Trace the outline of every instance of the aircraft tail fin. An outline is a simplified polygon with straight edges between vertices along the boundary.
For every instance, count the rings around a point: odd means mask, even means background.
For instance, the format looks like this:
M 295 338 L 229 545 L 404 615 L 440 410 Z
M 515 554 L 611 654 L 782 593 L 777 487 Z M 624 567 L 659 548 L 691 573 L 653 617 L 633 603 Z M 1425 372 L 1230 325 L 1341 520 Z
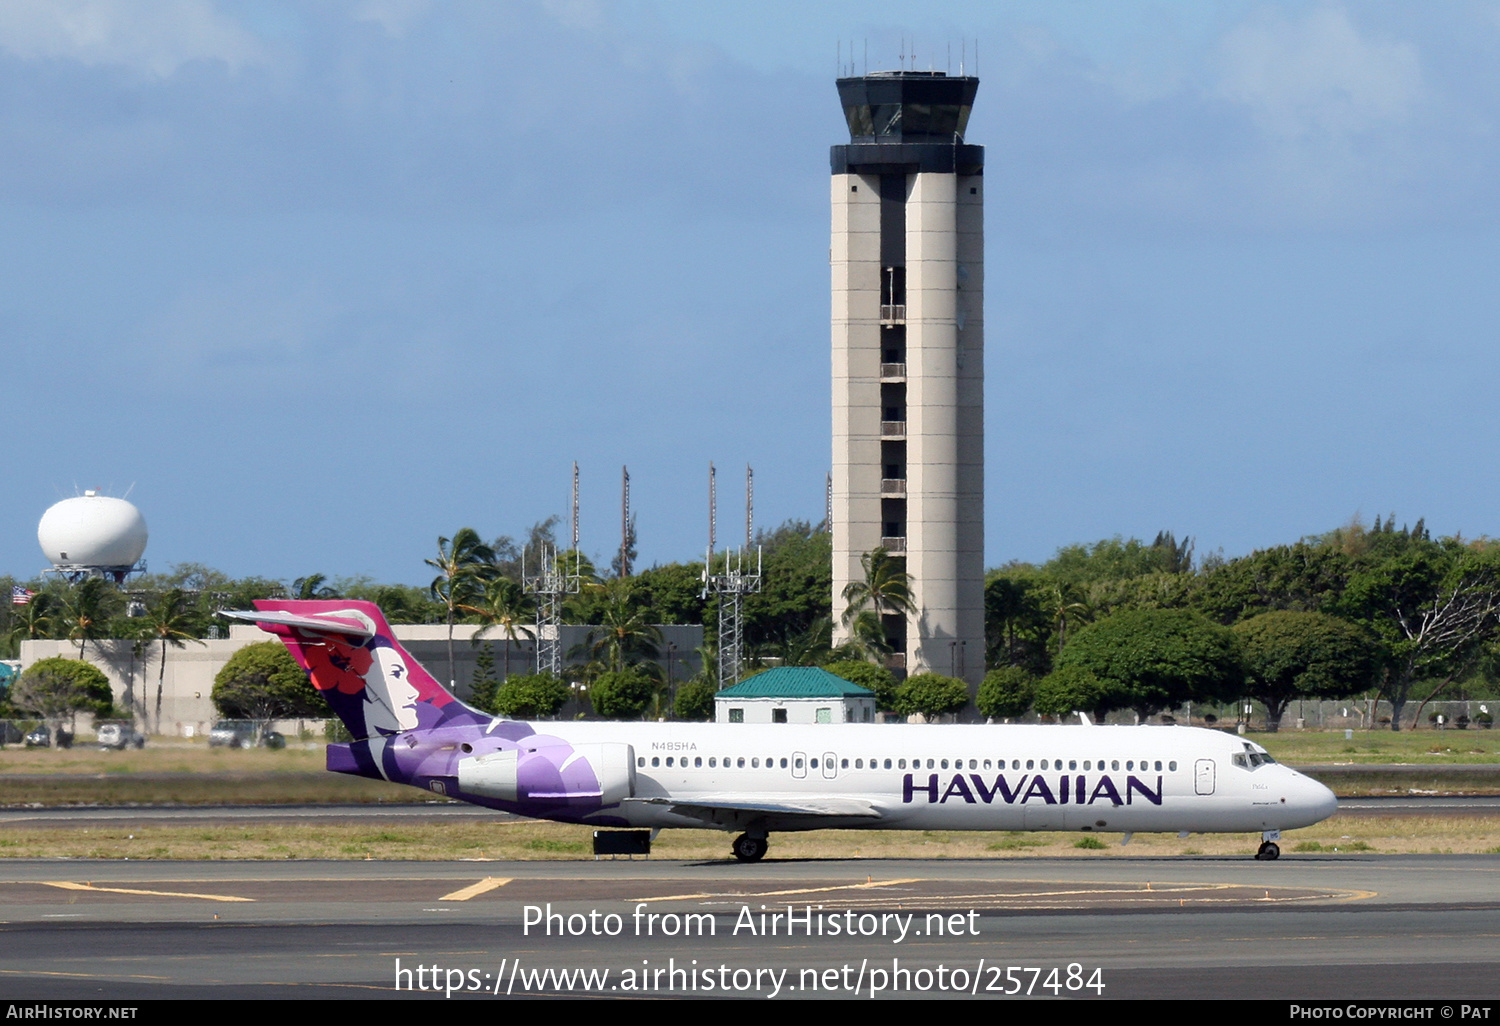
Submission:
M 493 718 L 460 702 L 404 649 L 375 603 L 357 600 L 256 600 L 256 612 L 224 612 L 225 617 L 253 623 L 278 636 L 356 740 L 461 722 L 486 723 Z

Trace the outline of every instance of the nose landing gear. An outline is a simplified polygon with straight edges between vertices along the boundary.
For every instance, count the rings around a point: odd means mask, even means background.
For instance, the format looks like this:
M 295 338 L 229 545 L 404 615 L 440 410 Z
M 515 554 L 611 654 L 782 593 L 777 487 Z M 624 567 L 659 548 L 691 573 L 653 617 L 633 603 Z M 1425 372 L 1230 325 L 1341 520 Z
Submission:
M 1262 831 L 1262 842 L 1254 858 L 1259 861 L 1269 861 L 1279 859 L 1280 849 L 1277 843 L 1280 839 L 1280 829 Z
M 736 858 L 743 862 L 756 862 L 763 858 L 769 848 L 768 837 L 764 836 L 753 836 L 748 833 L 737 836 L 732 845 L 732 851 Z

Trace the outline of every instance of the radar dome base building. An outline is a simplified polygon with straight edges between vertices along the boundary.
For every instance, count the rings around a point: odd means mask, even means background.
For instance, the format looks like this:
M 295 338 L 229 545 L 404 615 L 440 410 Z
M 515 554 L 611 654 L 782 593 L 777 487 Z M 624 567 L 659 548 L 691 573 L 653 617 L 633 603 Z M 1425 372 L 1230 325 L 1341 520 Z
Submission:
M 127 500 L 105 496 L 88 489 L 83 495 L 61 501 L 48 508 L 38 525 L 38 540 L 44 555 L 51 565 L 43 574 L 56 574 L 75 581 L 91 577 L 105 578 L 121 584 L 128 574 L 146 572 L 143 557 L 148 538 L 146 523 L 139 510 Z
M 916 613 L 883 616 L 893 669 L 958 676 L 976 688 L 984 671 L 983 545 L 983 149 L 962 140 L 979 80 L 936 72 L 899 71 L 838 79 L 837 86 L 850 133 L 850 143 L 831 147 L 833 439 L 832 512 L 835 622 L 841 621 L 845 586 L 864 579 L 863 557 L 879 548 L 905 560 Z

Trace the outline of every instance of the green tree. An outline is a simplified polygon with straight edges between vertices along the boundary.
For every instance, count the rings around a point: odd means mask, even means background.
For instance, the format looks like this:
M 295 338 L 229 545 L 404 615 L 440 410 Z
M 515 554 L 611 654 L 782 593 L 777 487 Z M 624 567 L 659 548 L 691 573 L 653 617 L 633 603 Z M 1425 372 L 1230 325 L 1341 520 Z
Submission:
M 478 647 L 475 660 L 475 668 L 471 680 L 469 704 L 476 708 L 493 714 L 498 711 L 495 705 L 499 682 L 494 673 L 493 646 L 486 644 Z
M 454 675 L 453 627 L 459 610 L 481 589 L 485 580 L 493 574 L 494 551 L 480 540 L 479 535 L 472 528 L 463 527 L 451 538 L 440 537 L 438 541 L 438 557 L 424 561 L 439 572 L 428 588 L 432 598 L 441 603 L 445 610 L 448 630 L 447 645 L 450 685 Z
M 874 693 L 877 701 L 877 709 L 883 712 L 896 712 L 896 695 L 898 684 L 889 669 L 863 660 L 838 660 L 824 665 L 823 669 L 845 680 L 865 688 Z
M 683 684 L 677 691 L 673 711 L 676 719 L 692 721 L 705 721 L 714 719 L 717 689 L 712 682 L 699 678 Z
M 328 586 L 326 575 L 316 573 L 311 575 L 295 579 L 292 583 L 292 589 L 293 597 L 299 600 L 333 599 L 342 597 L 338 589 Z
M 589 631 L 587 640 L 593 658 L 601 662 L 613 672 L 619 672 L 643 659 L 656 659 L 663 639 L 659 627 L 651 623 L 648 610 L 638 604 L 632 578 L 617 578 L 591 586 L 602 597 L 597 625 Z
M 492 631 L 498 631 L 505 640 L 504 677 L 508 680 L 510 676 L 510 658 L 512 645 L 522 638 L 532 638 L 535 632 L 527 623 L 534 620 L 536 613 L 535 604 L 523 591 L 521 585 L 506 577 L 495 577 L 485 583 L 482 598 L 472 605 L 464 605 L 464 609 L 478 617 L 483 625 L 471 638 L 471 644 L 477 645 L 484 636 Z
M 27 604 L 13 609 L 8 637 L 15 651 L 19 651 L 19 643 L 23 640 L 38 640 L 50 637 L 55 628 L 55 618 L 56 602 L 53 597 L 44 592 L 33 595 Z
M 1290 701 L 1301 699 L 1339 699 L 1353 696 L 1374 685 L 1379 664 L 1374 639 L 1362 629 L 1327 614 L 1286 610 L 1262 614 L 1236 624 L 1233 630 L 1239 639 L 1246 671 L 1245 694 L 1266 704 L 1268 731 L 1275 732 Z
M 309 678 L 280 642 L 270 641 L 248 645 L 236 651 L 216 675 L 210 699 L 223 717 L 255 721 L 260 734 L 271 720 L 290 717 L 330 717 L 332 713 L 323 697 L 313 686 Z
M 1012 564 L 987 574 L 985 590 L 986 656 L 988 666 L 1022 666 L 1034 674 L 1045 673 L 1050 667 L 1049 645 L 1052 633 L 1052 623 L 1048 610 L 1047 595 L 1050 583 L 1036 568 L 1023 564 Z
M 1056 668 L 1076 667 L 1090 672 L 1106 687 L 1106 699 L 1096 711 L 1129 707 L 1144 717 L 1158 709 L 1175 708 L 1187 701 L 1226 701 L 1238 697 L 1243 691 L 1243 671 L 1234 634 L 1191 610 L 1125 610 L 1083 628 L 1057 657 Z
M 1078 666 L 1062 666 L 1037 682 L 1032 706 L 1039 714 L 1061 719 L 1075 712 L 1088 712 L 1101 717 L 1109 698 L 1108 688 L 1091 672 Z
M 68 640 L 76 641 L 80 645 L 79 659 L 83 659 L 87 642 L 109 637 L 111 624 L 121 605 L 118 593 L 102 578 L 90 577 L 76 584 L 65 598 L 61 620 L 66 627 Z
M 921 673 L 909 677 L 896 688 L 895 710 L 898 714 L 907 715 L 920 714 L 929 720 L 940 715 L 960 713 L 969 703 L 969 693 L 964 681 L 934 673 Z
M 638 719 L 654 698 L 654 681 L 638 667 L 631 667 L 620 671 L 611 671 L 600 674 L 590 687 L 590 698 L 596 713 L 605 719 L 624 720 Z
M 494 711 L 507 717 L 518 719 L 535 719 L 555 716 L 572 695 L 568 684 L 549 673 L 508 676 L 497 689 Z
M 160 734 L 164 683 L 164 675 L 168 646 L 181 649 L 190 641 L 202 645 L 206 643 L 193 636 L 194 616 L 185 593 L 175 587 L 146 605 L 144 614 L 136 628 L 136 639 L 144 643 L 160 644 L 158 683 L 155 699 L 153 731 Z
M 917 615 L 917 608 L 912 597 L 910 576 L 905 569 L 904 560 L 891 556 L 885 548 L 879 547 L 861 556 L 863 579 L 849 582 L 843 590 L 842 597 L 845 607 L 840 622 L 849 631 L 857 646 L 878 657 L 879 651 L 889 651 L 883 618 L 888 615 Z
M 1392 730 L 1399 730 L 1405 705 L 1418 682 L 1435 681 L 1433 693 L 1467 673 L 1483 655 L 1484 647 L 1500 630 L 1500 548 L 1471 547 L 1453 538 L 1433 543 L 1419 524 L 1415 530 L 1397 532 L 1387 529 L 1372 539 L 1368 552 L 1357 560 L 1337 610 L 1378 636 L 1388 654 L 1381 691 L 1393 707 Z
M 26 669 L 10 689 L 9 702 L 17 709 L 34 714 L 46 720 L 55 734 L 64 722 L 73 724 L 78 712 L 90 712 L 101 718 L 109 717 L 113 710 L 113 696 L 108 679 L 99 669 L 81 660 L 53 657 L 39 660 Z
M 1020 717 L 1030 708 L 1034 699 L 1037 681 L 1034 677 L 1020 666 L 1009 666 L 989 671 L 981 683 L 976 700 L 976 706 L 981 713 L 990 719 Z

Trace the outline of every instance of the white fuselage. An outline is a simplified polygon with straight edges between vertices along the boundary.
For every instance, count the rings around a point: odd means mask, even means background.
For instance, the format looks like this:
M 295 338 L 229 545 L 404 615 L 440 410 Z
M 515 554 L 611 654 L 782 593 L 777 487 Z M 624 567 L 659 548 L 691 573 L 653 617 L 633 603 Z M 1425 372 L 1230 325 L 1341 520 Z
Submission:
M 599 818 L 623 818 L 632 826 L 796 830 L 838 826 L 886 829 L 1153 831 L 1229 832 L 1282 830 L 1311 825 L 1333 814 L 1338 802 L 1326 787 L 1292 769 L 1273 763 L 1260 747 L 1218 730 L 1178 727 L 955 725 L 757 725 L 581 722 L 532 724 L 538 733 L 577 745 L 629 744 L 633 765 L 632 800 L 600 811 Z

